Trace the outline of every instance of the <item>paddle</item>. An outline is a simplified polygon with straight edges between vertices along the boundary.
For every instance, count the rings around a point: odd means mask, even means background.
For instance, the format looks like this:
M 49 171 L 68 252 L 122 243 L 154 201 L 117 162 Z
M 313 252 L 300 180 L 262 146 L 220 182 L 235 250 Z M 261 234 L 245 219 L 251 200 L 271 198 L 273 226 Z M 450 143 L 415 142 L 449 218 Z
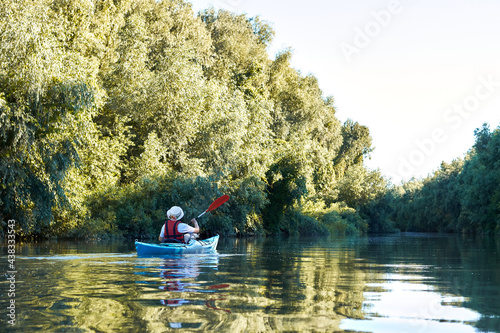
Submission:
M 213 210 L 217 208 L 229 200 L 229 196 L 227 195 L 223 195 L 214 201 L 209 207 L 209 208 L 199 215 L 197 218 L 198 219 L 206 213 Z

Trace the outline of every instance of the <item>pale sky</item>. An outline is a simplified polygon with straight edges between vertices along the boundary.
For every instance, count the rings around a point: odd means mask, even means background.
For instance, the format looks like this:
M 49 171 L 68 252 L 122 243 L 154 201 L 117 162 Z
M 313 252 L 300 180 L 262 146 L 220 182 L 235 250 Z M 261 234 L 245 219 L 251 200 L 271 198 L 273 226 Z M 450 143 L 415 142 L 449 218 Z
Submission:
M 272 59 L 279 50 L 289 47 L 293 50 L 292 66 L 305 75 L 312 74 L 317 78 L 324 95 L 334 97 L 338 117 L 342 122 L 349 118 L 369 127 L 375 149 L 366 165 L 373 169 L 378 169 L 396 184 L 413 177 L 422 178 L 438 168 L 441 161 L 450 162 L 455 158 L 462 157 L 474 143 L 474 129 L 487 122 L 493 130 L 500 122 L 500 0 L 385 0 L 328 1 L 310 0 L 306 1 L 288 0 L 191 0 L 195 12 L 212 6 L 246 14 L 250 17 L 257 16 L 271 24 L 276 34 L 273 42 L 268 51 Z

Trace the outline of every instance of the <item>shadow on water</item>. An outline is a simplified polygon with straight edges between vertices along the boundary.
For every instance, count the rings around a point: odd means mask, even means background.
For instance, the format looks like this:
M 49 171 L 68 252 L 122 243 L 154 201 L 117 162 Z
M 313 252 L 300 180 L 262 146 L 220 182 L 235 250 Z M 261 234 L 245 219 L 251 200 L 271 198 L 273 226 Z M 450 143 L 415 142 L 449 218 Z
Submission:
M 138 258 L 134 251 L 133 243 L 107 242 L 62 242 L 19 245 L 17 250 L 16 302 L 17 328 L 21 331 L 62 331 L 85 332 L 104 331 L 159 332 L 180 330 L 237 332 L 282 331 L 416 332 L 500 332 L 500 261 L 498 240 L 491 238 L 474 238 L 446 235 L 398 234 L 348 238 L 221 239 L 216 254 Z M 1 265 L 3 269 L 7 259 L 4 254 Z M 5 318 L 5 308 L 1 314 Z

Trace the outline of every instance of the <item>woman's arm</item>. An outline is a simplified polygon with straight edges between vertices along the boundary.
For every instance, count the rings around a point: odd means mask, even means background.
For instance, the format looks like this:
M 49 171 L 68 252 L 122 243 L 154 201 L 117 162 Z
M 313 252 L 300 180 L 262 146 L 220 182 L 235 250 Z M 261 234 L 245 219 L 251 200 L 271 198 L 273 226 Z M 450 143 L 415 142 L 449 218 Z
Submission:
M 165 229 L 164 231 L 165 227 L 165 223 L 162 227 L 159 237 L 160 244 L 161 242 L 162 244 L 165 238 L 161 236 L 164 235 Z

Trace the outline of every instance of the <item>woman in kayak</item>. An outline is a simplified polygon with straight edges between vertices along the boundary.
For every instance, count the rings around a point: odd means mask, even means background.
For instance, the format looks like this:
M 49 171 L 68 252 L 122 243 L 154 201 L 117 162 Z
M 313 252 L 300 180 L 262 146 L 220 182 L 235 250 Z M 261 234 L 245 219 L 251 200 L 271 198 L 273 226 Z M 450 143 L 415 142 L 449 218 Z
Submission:
M 191 221 L 195 227 L 192 227 L 187 224 L 180 221 L 184 215 L 183 211 L 179 206 L 174 206 L 167 211 L 167 219 L 161 230 L 159 238 L 159 242 L 179 242 L 188 243 L 191 238 L 197 238 L 199 231 L 199 225 L 194 217 Z

